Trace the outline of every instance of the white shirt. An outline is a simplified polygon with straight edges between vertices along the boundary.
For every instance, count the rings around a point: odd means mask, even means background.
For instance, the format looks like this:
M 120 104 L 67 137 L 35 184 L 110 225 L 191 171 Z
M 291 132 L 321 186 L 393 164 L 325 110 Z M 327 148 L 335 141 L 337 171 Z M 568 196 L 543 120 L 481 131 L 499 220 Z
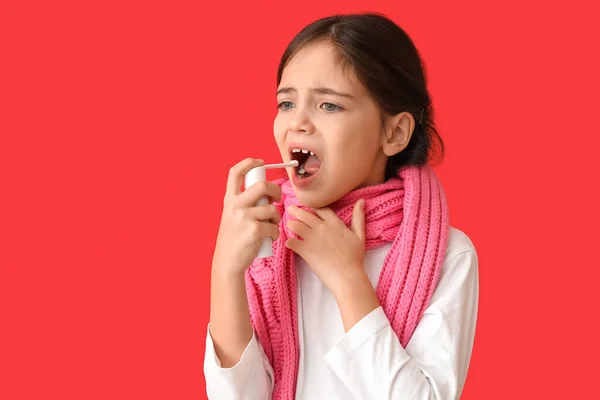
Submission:
M 478 307 L 478 257 L 471 240 L 459 230 L 451 226 L 446 254 L 435 291 L 406 348 L 402 347 L 381 307 L 374 310 L 345 333 L 339 309 L 331 291 L 325 286 L 300 257 L 296 256 L 298 284 L 298 321 L 300 352 L 296 394 L 296 400 L 407 399 L 433 399 L 442 400 L 459 399 L 466 377 L 473 345 Z M 271 399 L 273 385 L 273 370 L 254 333 L 238 364 L 230 368 L 222 368 L 207 329 L 204 369 L 208 398 L 219 400 L 236 399 L 259 400 Z M 386 255 L 391 247 L 391 243 L 365 253 L 364 269 L 375 289 Z

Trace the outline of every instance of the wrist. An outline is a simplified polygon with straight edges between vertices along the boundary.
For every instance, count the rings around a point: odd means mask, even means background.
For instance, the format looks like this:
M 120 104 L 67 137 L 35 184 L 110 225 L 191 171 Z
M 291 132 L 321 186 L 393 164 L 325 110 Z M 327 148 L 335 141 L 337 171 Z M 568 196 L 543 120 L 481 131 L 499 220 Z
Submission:
M 342 319 L 345 331 L 347 332 L 357 323 L 374 310 L 378 308 L 380 304 L 375 291 L 365 272 L 361 269 L 359 273 L 348 275 L 344 281 L 334 292 L 334 296 L 338 305 Z
M 245 281 L 245 271 L 240 271 L 230 268 L 225 267 L 227 266 L 214 266 L 212 270 L 212 277 L 224 282 L 234 282 Z
M 356 293 L 365 291 L 372 290 L 372 286 L 362 266 L 359 267 L 349 268 L 338 278 L 335 286 L 331 289 L 336 299 L 351 296 Z
M 361 266 L 361 268 L 353 268 L 346 273 L 338 282 L 336 286 L 332 291 L 334 296 L 338 302 L 354 298 L 364 298 L 364 296 L 371 297 L 376 295 L 370 280 L 366 273 Z
M 240 268 L 225 257 L 222 257 L 215 255 L 212 261 L 211 275 L 220 279 L 229 280 L 237 280 L 245 278 L 245 274 L 246 268 Z

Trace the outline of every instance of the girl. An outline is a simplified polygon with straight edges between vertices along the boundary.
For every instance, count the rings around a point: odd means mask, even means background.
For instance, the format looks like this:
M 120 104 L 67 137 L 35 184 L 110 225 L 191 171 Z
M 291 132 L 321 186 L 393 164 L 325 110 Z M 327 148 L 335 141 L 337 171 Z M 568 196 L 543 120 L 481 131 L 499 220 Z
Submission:
M 208 396 L 212 399 L 459 399 L 464 384 L 473 345 L 478 299 L 478 258 L 472 243 L 464 233 L 450 226 L 444 190 L 428 163 L 436 141 L 443 153 L 443 144 L 436 132 L 421 59 L 410 38 L 395 23 L 377 14 L 332 16 L 310 24 L 294 38 L 281 59 L 277 80 L 278 113 L 274 122 L 274 136 L 284 162 L 296 159 L 300 166 L 287 169 L 289 179 L 258 184 L 241 193 L 243 175 L 264 161 L 249 158 L 231 168 L 212 267 L 210 322 L 208 328 L 204 368 Z M 254 260 L 264 237 L 273 237 L 273 257 Z M 254 206 L 261 196 L 270 196 L 271 205 Z

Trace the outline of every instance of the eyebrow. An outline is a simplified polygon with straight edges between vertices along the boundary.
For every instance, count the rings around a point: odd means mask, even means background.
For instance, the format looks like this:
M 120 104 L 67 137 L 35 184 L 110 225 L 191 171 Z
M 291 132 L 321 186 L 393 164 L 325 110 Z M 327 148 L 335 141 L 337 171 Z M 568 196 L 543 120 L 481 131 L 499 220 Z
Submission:
M 315 93 L 321 94 L 332 95 L 349 98 L 350 99 L 355 99 L 351 94 L 339 92 L 331 88 L 325 87 L 317 87 L 310 90 Z M 296 92 L 296 89 L 291 87 L 283 87 L 278 90 L 276 94 L 278 95 L 283 93 L 287 93 Z

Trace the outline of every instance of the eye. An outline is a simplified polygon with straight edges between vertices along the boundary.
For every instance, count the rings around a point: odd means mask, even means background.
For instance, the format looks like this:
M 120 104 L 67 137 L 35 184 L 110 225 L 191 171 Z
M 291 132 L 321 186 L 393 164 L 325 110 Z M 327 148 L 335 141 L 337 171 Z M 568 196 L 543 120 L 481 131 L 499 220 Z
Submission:
M 341 107 L 332 103 L 326 103 L 328 102 L 324 103 L 321 106 L 324 110 L 328 112 L 332 112 L 341 111 L 342 109 Z
M 278 104 L 278 109 L 285 111 L 289 109 L 294 107 L 294 103 L 293 103 L 289 101 L 284 101 Z

